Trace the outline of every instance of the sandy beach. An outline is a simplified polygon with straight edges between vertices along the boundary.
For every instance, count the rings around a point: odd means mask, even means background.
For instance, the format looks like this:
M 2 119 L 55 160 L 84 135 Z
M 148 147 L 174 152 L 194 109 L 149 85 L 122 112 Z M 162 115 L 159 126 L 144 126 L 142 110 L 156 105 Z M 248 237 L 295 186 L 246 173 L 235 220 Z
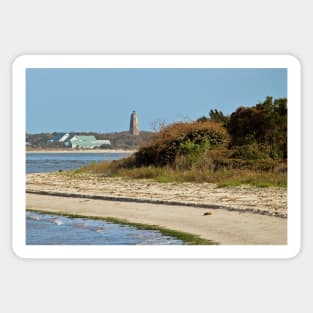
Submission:
M 221 244 L 230 245 L 283 244 L 287 244 L 287 219 L 249 213 L 230 212 L 222 209 L 216 210 L 210 210 L 213 215 L 202 215 L 209 210 L 201 208 L 184 206 L 163 205 L 148 203 L 142 203 L 98 200 L 78 198 L 62 197 L 34 194 L 27 194 L 27 208 L 39 210 L 43 212 L 48 212 L 74 214 L 91 217 L 112 217 L 121 219 L 125 219 L 131 222 L 155 225 L 199 235 L 203 238 L 215 241 Z
M 259 188 L 248 186 L 217 188 L 215 184 L 170 183 L 164 184 L 146 180 L 126 180 L 119 178 L 104 178 L 86 175 L 79 177 L 72 177 L 64 173 L 42 173 L 38 174 L 27 174 L 27 208 L 58 213 L 77 214 L 87 216 L 104 217 L 113 217 L 133 222 L 159 226 L 195 234 L 207 239 L 216 241 L 221 244 L 287 244 L 287 190 L 282 188 Z

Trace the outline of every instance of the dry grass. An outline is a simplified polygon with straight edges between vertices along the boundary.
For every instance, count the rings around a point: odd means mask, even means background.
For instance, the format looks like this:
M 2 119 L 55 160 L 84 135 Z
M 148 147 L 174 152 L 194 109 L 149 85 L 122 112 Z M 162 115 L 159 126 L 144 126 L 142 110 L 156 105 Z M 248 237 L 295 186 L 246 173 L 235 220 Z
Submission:
M 216 171 L 210 171 L 199 168 L 195 168 L 183 170 L 182 169 L 178 170 L 170 167 L 154 167 L 152 166 L 136 168 L 121 168 L 113 166 L 108 162 L 103 163 L 94 163 L 74 172 L 77 173 L 87 172 L 103 176 L 120 177 L 138 179 L 144 178 L 147 179 L 152 179 L 158 182 L 191 182 L 200 183 L 204 182 L 215 183 L 220 187 L 231 186 L 236 186 L 246 184 L 261 187 L 268 187 L 272 186 L 285 187 L 287 186 L 287 174 L 284 170 L 279 172 L 273 171 L 261 171 L 245 169 L 220 169 Z

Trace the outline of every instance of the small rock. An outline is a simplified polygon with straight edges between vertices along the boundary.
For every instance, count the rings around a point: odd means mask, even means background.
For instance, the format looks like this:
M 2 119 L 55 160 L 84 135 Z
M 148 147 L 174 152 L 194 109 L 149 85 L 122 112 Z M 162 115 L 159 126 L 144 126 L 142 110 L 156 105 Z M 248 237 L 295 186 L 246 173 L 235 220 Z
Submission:
M 210 212 L 205 212 L 204 211 L 203 216 L 209 215 L 212 215 L 212 213 Z

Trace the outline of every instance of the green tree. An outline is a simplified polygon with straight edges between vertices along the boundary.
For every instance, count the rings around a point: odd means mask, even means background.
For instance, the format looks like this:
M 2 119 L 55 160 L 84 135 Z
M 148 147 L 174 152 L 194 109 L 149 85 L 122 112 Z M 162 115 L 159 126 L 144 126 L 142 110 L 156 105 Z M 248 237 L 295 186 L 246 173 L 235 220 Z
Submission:
M 217 109 L 213 110 L 210 110 L 209 114 L 209 118 L 210 120 L 215 122 L 220 123 L 226 128 L 229 122 L 230 117 L 225 115 L 224 115 L 222 111 L 218 111 Z
M 231 136 L 231 146 L 237 146 L 255 144 L 259 145 L 264 151 L 264 147 L 269 152 L 269 156 L 273 158 L 287 158 L 287 99 L 277 99 L 273 101 L 273 97 L 267 97 L 264 102 L 260 103 L 253 107 L 241 107 L 231 114 L 228 126 L 228 130 Z

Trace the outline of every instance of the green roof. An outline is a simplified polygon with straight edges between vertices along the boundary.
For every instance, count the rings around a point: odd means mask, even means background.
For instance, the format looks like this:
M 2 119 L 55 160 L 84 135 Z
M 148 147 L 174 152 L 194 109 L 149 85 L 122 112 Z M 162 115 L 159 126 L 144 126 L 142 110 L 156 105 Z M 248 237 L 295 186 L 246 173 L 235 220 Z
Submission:
M 72 147 L 77 147 L 86 148 L 90 147 L 91 148 L 95 147 L 103 145 L 102 144 L 101 140 L 100 142 L 96 140 L 95 136 L 84 136 L 76 135 L 69 141 L 71 141 Z
M 96 140 L 95 136 L 81 136 L 77 135 L 75 136 L 78 140 L 83 141 L 94 141 Z

